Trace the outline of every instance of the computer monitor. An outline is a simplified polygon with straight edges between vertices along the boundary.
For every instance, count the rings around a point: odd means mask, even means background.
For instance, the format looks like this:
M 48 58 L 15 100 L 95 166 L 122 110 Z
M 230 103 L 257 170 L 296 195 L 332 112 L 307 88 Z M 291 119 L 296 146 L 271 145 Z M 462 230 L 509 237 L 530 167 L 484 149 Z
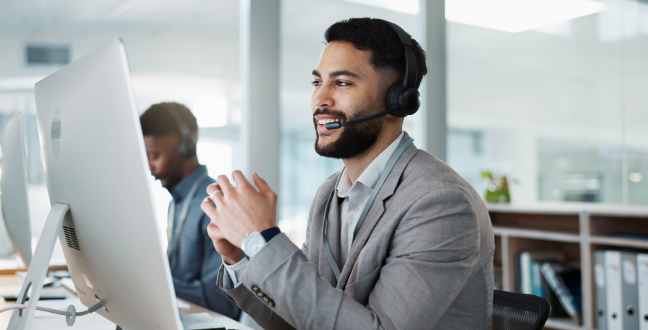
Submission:
M 9 238 L 16 252 L 28 268 L 32 258 L 31 233 L 27 187 L 26 156 L 25 154 L 22 115 L 19 111 L 10 121 L 6 126 L 2 141 L 2 154 L 0 184 L 0 197 L 2 214 Z
M 62 222 L 59 238 L 78 296 L 83 304 L 89 307 L 101 300 L 106 306 L 96 312 L 125 329 L 182 329 L 168 262 L 156 220 L 146 155 L 124 47 L 118 38 L 36 83 L 35 90 L 39 133 L 49 198 L 54 210 L 61 205 L 69 205 L 69 213 Z

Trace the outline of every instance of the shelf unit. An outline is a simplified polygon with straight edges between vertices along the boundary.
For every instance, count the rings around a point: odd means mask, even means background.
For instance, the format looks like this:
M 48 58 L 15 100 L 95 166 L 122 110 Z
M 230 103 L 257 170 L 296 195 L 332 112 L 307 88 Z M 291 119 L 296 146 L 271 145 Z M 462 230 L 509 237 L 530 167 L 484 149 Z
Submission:
M 608 236 L 614 233 L 629 233 L 648 236 L 648 207 L 577 203 L 536 203 L 527 205 L 517 204 L 487 204 L 493 226 L 496 247 L 494 260 L 502 266 L 502 286 L 505 291 L 515 291 L 514 255 L 525 251 L 554 250 L 561 250 L 568 261 L 579 262 L 581 266 L 583 313 L 583 325 L 577 325 L 569 318 L 549 318 L 544 329 L 587 330 L 595 330 L 595 304 L 592 261 L 594 250 L 610 249 L 648 252 L 648 240 L 618 238 Z

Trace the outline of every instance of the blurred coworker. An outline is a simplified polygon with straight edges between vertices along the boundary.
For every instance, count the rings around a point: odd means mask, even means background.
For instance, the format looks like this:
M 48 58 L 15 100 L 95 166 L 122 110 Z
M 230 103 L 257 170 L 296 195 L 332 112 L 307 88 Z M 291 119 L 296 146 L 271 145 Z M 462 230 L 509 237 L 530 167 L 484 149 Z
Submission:
M 304 245 L 300 251 L 276 226 L 276 195 L 258 174 L 252 174 L 254 185 L 239 171 L 234 172 L 235 188 L 223 174 L 208 189 L 210 197 L 201 205 L 211 219 L 208 230 L 225 263 L 220 272 L 218 284 L 247 313 L 265 329 L 377 329 L 491 330 L 492 315 L 494 237 L 488 211 L 479 194 L 447 164 L 414 146 L 407 133 L 402 130 L 403 118 L 419 104 L 416 89 L 427 71 L 424 50 L 399 27 L 379 19 L 361 18 L 336 22 L 325 31 L 326 44 L 313 74 L 312 115 L 317 137 L 314 148 L 320 156 L 343 159 L 344 169 L 326 179 L 315 196 L 310 212 Z M 339 122 L 347 125 L 336 129 Z
M 223 293 L 216 285 L 217 274 L 222 261 L 221 256 L 215 250 L 212 241 L 206 232 L 210 220 L 200 208 L 201 201 L 206 197 L 206 187 L 215 180 L 208 176 L 206 166 L 199 164 L 196 154 L 197 122 L 190 110 L 182 104 L 174 103 L 160 103 L 153 105 L 141 115 L 140 120 L 151 174 L 169 191 L 173 198 L 169 206 L 168 231 L 169 242 L 167 252 L 176 295 L 180 298 L 236 319 L 240 312 L 236 304 Z

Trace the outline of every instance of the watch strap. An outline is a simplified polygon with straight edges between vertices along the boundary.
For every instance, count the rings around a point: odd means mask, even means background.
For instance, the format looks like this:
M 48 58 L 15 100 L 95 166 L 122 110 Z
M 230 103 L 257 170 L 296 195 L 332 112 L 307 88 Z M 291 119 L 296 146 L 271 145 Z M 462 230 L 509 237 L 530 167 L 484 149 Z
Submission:
M 264 238 L 266 242 L 268 242 L 273 238 L 281 233 L 281 230 L 278 228 L 280 227 L 274 227 L 261 231 L 260 233 Z

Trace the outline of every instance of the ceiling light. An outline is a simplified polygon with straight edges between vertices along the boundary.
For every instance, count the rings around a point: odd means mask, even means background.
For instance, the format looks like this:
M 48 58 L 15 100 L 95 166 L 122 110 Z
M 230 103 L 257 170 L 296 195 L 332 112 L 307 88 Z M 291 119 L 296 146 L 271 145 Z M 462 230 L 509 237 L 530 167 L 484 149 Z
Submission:
M 447 0 L 446 5 L 446 19 L 450 21 L 515 33 L 584 16 L 596 13 L 606 9 L 606 5 L 602 2 L 590 0 L 496 0 L 492 1 L 476 0 Z
M 640 172 L 633 172 L 629 174 L 629 179 L 633 182 L 637 183 L 642 181 L 642 173 Z
M 369 6 L 386 9 L 399 12 L 415 15 L 419 13 L 419 0 L 402 0 L 398 1 L 388 0 L 341 0 L 343 1 Z
M 449 21 L 515 33 L 565 21 L 603 11 L 607 8 L 603 2 L 592 0 L 447 0 L 445 4 L 446 18 Z M 403 0 L 399 1 L 387 0 L 343 0 L 343 1 L 386 9 L 411 14 L 419 14 L 419 0 Z

